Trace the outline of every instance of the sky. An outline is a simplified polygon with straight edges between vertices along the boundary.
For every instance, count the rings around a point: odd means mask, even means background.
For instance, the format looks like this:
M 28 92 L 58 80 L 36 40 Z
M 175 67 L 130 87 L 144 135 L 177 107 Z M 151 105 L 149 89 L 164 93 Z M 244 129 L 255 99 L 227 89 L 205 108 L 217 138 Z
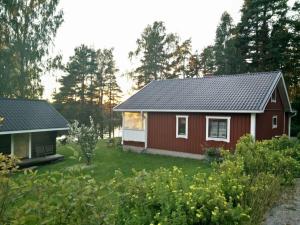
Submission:
M 58 30 L 56 36 L 50 49 L 51 55 L 62 54 L 64 62 L 67 62 L 70 56 L 74 54 L 74 48 L 84 44 L 96 49 L 103 48 L 114 48 L 114 54 L 117 66 L 121 72 L 117 76 L 117 81 L 123 92 L 123 98 L 127 98 L 132 92 L 132 82 L 120 74 L 133 69 L 135 65 L 132 64 L 128 58 L 128 53 L 136 48 L 136 41 L 140 36 L 146 26 L 156 21 L 164 21 L 168 32 L 177 33 L 180 37 L 182 41 L 191 37 L 193 49 L 200 51 L 208 45 L 213 44 L 215 35 L 216 28 L 224 11 L 229 12 L 236 24 L 239 20 L 243 0 L 83 0 L 61 0 L 58 8 L 64 10 L 64 22 Z M 44 98 L 50 100 L 54 89 L 58 90 L 59 86 L 53 74 L 46 74 L 42 76 L 42 83 L 44 86 Z

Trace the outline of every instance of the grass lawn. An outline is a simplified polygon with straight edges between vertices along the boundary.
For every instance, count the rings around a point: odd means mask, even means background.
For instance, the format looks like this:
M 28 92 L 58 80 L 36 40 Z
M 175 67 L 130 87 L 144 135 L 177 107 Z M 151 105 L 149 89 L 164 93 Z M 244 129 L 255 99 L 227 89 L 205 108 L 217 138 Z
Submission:
M 79 160 L 74 157 L 74 148 L 77 147 L 72 145 L 58 146 L 57 153 L 61 154 L 65 156 L 65 160 L 60 162 L 39 166 L 38 169 L 39 173 L 47 171 L 64 171 L 73 167 L 82 166 L 84 173 L 89 173 L 98 181 L 105 181 L 113 178 L 116 170 L 120 170 L 126 177 L 132 175 L 132 170 L 134 169 L 138 171 L 144 169 L 148 171 L 157 169 L 161 167 L 168 168 L 175 166 L 183 169 L 184 172 L 191 175 L 200 170 L 203 172 L 211 172 L 211 167 L 205 160 L 198 160 L 181 158 L 166 156 L 144 154 L 140 154 L 132 152 L 125 152 L 115 147 L 108 147 L 104 141 L 99 141 L 93 161 L 91 166 L 86 167 L 84 162 Z

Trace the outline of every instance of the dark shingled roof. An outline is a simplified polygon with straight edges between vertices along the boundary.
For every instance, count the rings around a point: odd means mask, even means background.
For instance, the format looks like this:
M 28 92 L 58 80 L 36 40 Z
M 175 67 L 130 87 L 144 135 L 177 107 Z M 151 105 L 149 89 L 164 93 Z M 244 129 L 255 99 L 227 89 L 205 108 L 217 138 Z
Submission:
M 274 72 L 251 73 L 231 75 L 207 76 L 201 78 L 180 79 L 166 80 L 161 80 L 153 81 L 124 102 L 114 108 L 115 111 L 184 111 L 189 112 L 196 111 L 211 112 L 219 111 L 230 112 L 260 112 L 264 110 L 265 105 L 277 84 L 282 76 L 281 72 L 276 71 Z
M 32 100 L 10 99 L 0 98 L 0 117 L 4 117 L 4 122 L 0 126 L 0 133 L 6 133 L 19 131 L 47 129 L 48 130 L 57 130 L 68 129 L 68 123 L 66 119 L 52 106 L 47 102 L 43 100 Z

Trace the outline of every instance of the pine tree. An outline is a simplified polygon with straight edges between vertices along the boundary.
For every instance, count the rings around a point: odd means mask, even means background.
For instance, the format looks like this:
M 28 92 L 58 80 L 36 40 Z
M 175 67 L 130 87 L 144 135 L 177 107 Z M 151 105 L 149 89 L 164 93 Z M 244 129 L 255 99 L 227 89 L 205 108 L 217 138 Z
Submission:
M 200 61 L 201 71 L 202 75 L 211 75 L 215 73 L 215 59 L 214 50 L 214 46 L 207 46 L 207 47 L 203 49 L 202 53 L 200 55 Z
M 216 70 L 215 73 L 218 74 L 231 74 L 240 72 L 240 68 L 242 63 L 239 51 L 236 46 L 235 29 L 231 16 L 226 12 L 224 12 L 221 17 L 221 21 L 216 31 L 216 35 L 214 47 L 215 63 Z
M 121 90 L 116 80 L 116 74 L 118 71 L 115 64 L 115 59 L 114 61 L 113 56 L 111 53 L 111 59 L 110 57 L 109 63 L 107 67 L 106 74 L 105 86 L 104 93 L 106 94 L 107 98 L 107 102 L 109 118 L 108 130 L 109 138 L 111 138 L 111 133 L 112 135 L 116 124 L 115 117 L 116 119 L 115 114 L 117 114 L 113 112 L 113 107 L 115 107 L 120 101 L 122 91 Z
M 191 51 L 191 41 L 187 40 L 181 43 L 178 35 L 171 33 L 166 33 L 166 28 L 163 22 L 155 22 L 151 25 L 148 25 L 144 30 L 141 36 L 137 41 L 137 49 L 129 53 L 129 57 L 132 61 L 136 57 L 139 62 L 139 66 L 131 72 L 129 74 L 134 80 L 136 84 L 136 88 L 139 89 L 153 80 L 164 79 L 171 79 L 180 77 L 184 77 L 187 70 L 188 59 Z
M 286 32 L 286 16 L 288 9 L 287 0 L 245 0 L 244 4 L 241 11 L 242 13 L 241 22 L 237 25 L 238 32 L 237 45 L 241 52 L 242 59 L 245 64 L 244 71 L 260 71 L 282 69 L 279 63 L 281 57 L 280 54 L 284 54 L 284 49 L 286 49 L 286 42 L 282 36 L 284 36 Z M 278 60 L 272 60 L 275 58 L 280 59 Z M 280 43 L 278 46 L 278 40 Z

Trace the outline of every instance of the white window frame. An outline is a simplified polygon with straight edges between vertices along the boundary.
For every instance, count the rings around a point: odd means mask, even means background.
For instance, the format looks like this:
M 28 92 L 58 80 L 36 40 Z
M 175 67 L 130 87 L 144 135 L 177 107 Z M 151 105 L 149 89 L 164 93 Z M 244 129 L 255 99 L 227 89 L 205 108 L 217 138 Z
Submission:
M 220 141 L 229 143 L 230 141 L 230 123 L 231 117 L 227 116 L 206 116 L 206 141 L 211 141 L 209 140 L 216 141 Z M 219 119 L 223 120 L 226 119 L 227 121 L 227 138 L 221 138 L 209 137 L 209 120 L 212 119 Z
M 176 138 L 183 138 L 188 139 L 188 116 L 186 115 L 176 115 Z M 185 131 L 186 129 L 185 135 L 182 135 L 178 134 L 178 128 L 179 128 L 178 124 L 179 126 L 178 122 L 179 118 L 185 118 L 186 122 L 185 126 L 186 124 Z
M 276 89 L 275 89 L 271 96 L 271 101 L 272 103 L 276 103 L 277 98 Z M 273 94 L 275 97 L 276 98 L 273 98 Z
M 272 129 L 276 129 L 278 126 L 278 117 L 279 116 L 275 115 L 273 117 L 272 115 Z M 276 124 L 273 123 L 274 121 L 275 118 L 276 120 Z

